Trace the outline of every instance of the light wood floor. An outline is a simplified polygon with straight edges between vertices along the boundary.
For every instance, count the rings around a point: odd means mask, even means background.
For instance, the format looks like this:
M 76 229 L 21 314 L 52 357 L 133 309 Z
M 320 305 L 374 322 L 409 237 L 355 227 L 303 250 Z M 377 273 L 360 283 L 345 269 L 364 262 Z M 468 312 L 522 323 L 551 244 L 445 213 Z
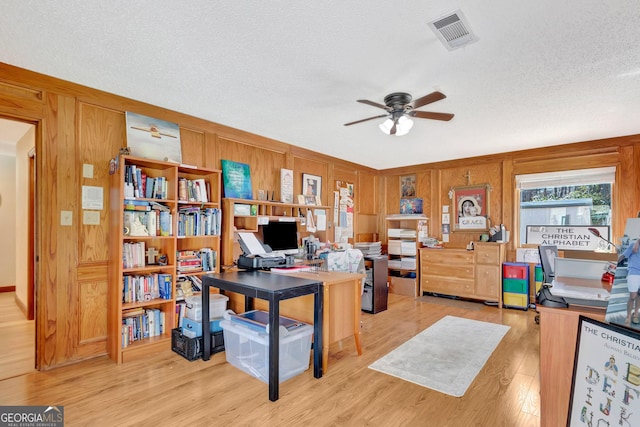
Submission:
M 352 338 L 331 347 L 328 373 L 315 380 L 312 368 L 280 385 L 280 400 L 269 402 L 267 385 L 226 363 L 224 353 L 215 354 L 210 361 L 188 361 L 169 350 L 142 361 L 117 366 L 105 357 L 43 372 L 36 372 L 0 381 L 0 405 L 64 405 L 66 426 L 157 425 L 236 426 L 539 426 L 539 336 L 533 310 L 523 311 L 479 305 L 471 309 L 390 294 L 389 310 L 373 315 L 363 313 L 362 332 L 363 354 L 357 357 Z M 368 369 L 370 364 L 447 314 L 512 326 L 462 399 L 453 397 Z
M 35 361 L 35 321 L 28 321 L 15 303 L 15 292 L 0 292 L 0 380 L 20 375 L 34 371 Z

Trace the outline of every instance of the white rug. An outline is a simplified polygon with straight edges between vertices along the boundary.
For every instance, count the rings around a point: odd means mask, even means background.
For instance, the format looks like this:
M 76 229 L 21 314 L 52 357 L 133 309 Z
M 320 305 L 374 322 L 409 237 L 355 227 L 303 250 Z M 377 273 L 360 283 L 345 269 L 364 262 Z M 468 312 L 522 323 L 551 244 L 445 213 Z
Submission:
M 485 364 L 510 327 L 502 325 L 450 316 L 446 316 L 369 366 L 370 368 L 443 393 L 458 397 L 463 396 L 469 386 Z

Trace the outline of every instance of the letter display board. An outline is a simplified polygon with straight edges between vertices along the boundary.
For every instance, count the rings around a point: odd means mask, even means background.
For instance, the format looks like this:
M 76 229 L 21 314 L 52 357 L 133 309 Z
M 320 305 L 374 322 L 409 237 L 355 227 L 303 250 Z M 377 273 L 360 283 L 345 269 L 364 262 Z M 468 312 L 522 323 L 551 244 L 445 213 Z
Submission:
M 605 425 L 640 426 L 640 334 L 634 331 L 594 320 L 580 315 L 574 365 L 573 376 L 567 426 L 596 426 Z

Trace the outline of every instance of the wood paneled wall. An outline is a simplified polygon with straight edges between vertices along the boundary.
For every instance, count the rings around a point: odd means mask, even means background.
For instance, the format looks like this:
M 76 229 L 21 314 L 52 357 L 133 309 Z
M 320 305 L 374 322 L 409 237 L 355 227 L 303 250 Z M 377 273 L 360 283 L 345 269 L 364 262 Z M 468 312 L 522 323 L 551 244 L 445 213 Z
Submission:
M 519 227 L 517 220 L 519 199 L 515 184 L 516 175 L 613 166 L 618 170 L 612 196 L 613 213 L 612 224 L 612 236 L 616 239 L 622 235 L 627 218 L 636 217 L 640 207 L 640 134 L 556 146 L 429 164 L 414 165 L 410 167 L 382 170 L 380 175 L 386 182 L 387 199 L 382 216 L 398 212 L 400 176 L 415 173 L 417 177 L 417 196 L 425 200 L 425 213 L 429 218 L 429 235 L 441 239 L 441 214 L 443 205 L 450 205 L 449 190 L 458 186 L 488 184 L 491 189 L 489 193 L 490 210 L 489 215 L 492 225 L 504 223 L 511 234 L 507 257 L 508 261 L 514 261 Z M 455 231 L 450 234 L 450 241 L 445 247 L 464 248 L 469 241 L 478 239 L 478 232 Z M 379 226 L 386 240 L 384 224 L 380 221 Z M 431 181 L 422 177 L 430 174 Z
M 516 231 L 514 204 L 514 176 L 518 174 L 603 166 L 617 166 L 618 174 L 614 194 L 613 236 L 619 235 L 628 217 L 635 217 L 640 207 L 639 195 L 640 135 L 629 136 L 481 157 L 379 171 L 226 126 L 0 63 L 0 116 L 36 124 L 37 222 L 36 252 L 39 259 L 36 266 L 37 366 L 43 370 L 106 353 L 107 261 L 108 214 L 106 208 L 100 212 L 100 225 L 83 225 L 82 220 L 81 193 L 83 184 L 105 188 L 104 207 L 109 205 L 108 161 L 125 144 L 125 111 L 131 111 L 180 124 L 184 163 L 219 169 L 221 158 L 250 164 L 254 194 L 259 189 L 273 191 L 278 199 L 280 168 L 294 169 L 294 194 L 301 193 L 303 172 L 322 176 L 322 204 L 332 205 L 336 181 L 354 183 L 356 216 L 354 222 L 355 242 L 378 237 L 386 243 L 385 216 L 399 211 L 400 176 L 415 173 L 417 180 L 417 197 L 422 197 L 431 235 L 440 237 L 442 205 L 450 203 L 448 192 L 451 187 L 469 184 L 490 184 L 490 217 L 493 224 L 505 223 L 508 229 Z M 464 247 L 469 240 L 476 240 L 476 233 L 454 232 L 448 247 Z M 63 209 L 73 212 L 73 225 L 60 226 L 60 213 Z M 94 165 L 94 178 L 82 178 L 82 164 Z
M 30 122 L 36 125 L 37 223 L 36 251 L 39 260 L 36 267 L 37 366 L 42 370 L 106 354 L 108 274 L 109 197 L 108 163 L 126 143 L 125 112 L 131 111 L 179 124 L 184 164 L 220 169 L 222 158 L 246 163 L 250 165 L 254 197 L 258 189 L 265 189 L 279 198 L 280 168 L 294 169 L 294 193 L 301 193 L 303 172 L 323 177 L 323 204 L 332 203 L 332 186 L 336 179 L 348 179 L 356 183 L 360 172 L 376 178 L 378 171 L 260 136 L 133 100 L 117 96 L 0 63 L 0 117 Z M 82 224 L 82 185 L 102 187 L 104 191 L 104 209 L 100 211 L 100 225 Z M 61 211 L 72 211 L 72 226 L 60 226 Z M 93 165 L 94 178 L 83 178 L 83 164 Z

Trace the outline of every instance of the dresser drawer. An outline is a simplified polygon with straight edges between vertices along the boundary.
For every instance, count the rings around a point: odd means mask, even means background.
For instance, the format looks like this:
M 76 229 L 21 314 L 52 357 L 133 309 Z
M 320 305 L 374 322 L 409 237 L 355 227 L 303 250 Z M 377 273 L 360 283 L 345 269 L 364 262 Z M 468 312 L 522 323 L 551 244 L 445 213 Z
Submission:
M 433 276 L 450 277 L 473 280 L 475 267 L 472 262 L 465 265 L 449 265 L 445 264 L 423 263 L 422 266 L 421 273 L 428 276 Z
M 426 263 L 443 264 L 473 264 L 474 260 L 474 253 L 470 251 L 455 249 L 421 249 L 420 254 L 422 265 Z
M 501 247 L 497 244 L 476 244 L 475 249 L 475 262 L 483 264 L 496 264 L 496 265 L 501 263 L 500 251 Z
M 474 284 L 473 280 L 463 280 L 456 278 L 452 278 L 432 277 L 422 275 L 421 290 L 423 292 L 431 292 L 449 295 L 464 296 L 471 296 L 474 292 Z

